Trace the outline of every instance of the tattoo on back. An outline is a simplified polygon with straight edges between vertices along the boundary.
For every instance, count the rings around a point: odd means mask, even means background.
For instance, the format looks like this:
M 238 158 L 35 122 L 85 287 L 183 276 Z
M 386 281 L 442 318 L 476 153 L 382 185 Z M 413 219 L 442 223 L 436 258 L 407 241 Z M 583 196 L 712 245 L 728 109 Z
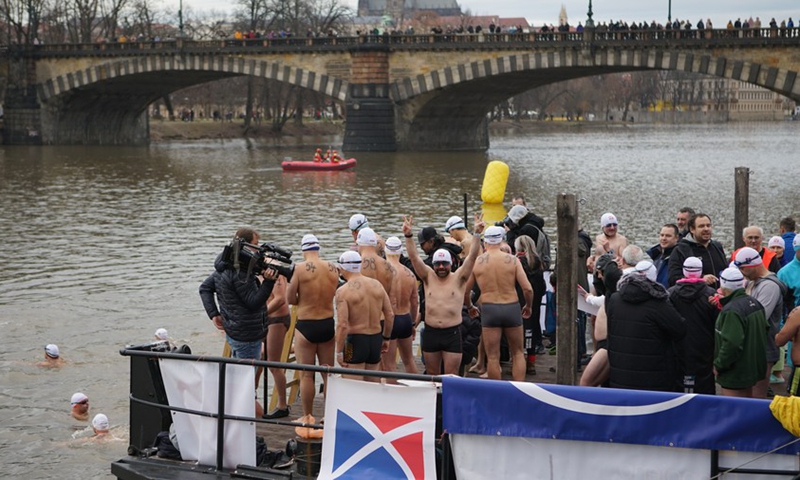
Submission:
M 307 263 L 306 266 L 306 271 L 312 273 L 316 271 L 316 265 L 312 263 Z

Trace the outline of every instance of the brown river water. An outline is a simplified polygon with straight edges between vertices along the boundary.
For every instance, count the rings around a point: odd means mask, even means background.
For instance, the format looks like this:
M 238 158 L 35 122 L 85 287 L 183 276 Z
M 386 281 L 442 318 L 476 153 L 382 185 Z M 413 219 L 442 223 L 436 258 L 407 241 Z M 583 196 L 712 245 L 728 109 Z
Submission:
M 464 214 L 463 194 L 467 192 L 469 212 L 480 210 L 480 188 L 488 160 L 502 160 L 510 166 L 506 207 L 513 193 L 525 193 L 533 210 L 546 219 L 546 231 L 555 235 L 555 197 L 562 192 L 577 194 L 583 226 L 593 235 L 599 232 L 599 216 L 609 210 L 620 218 L 620 231 L 645 248 L 656 244 L 659 225 L 672 220 L 678 208 L 688 205 L 712 215 L 716 237 L 729 249 L 733 241 L 734 167 L 751 167 L 751 222 L 765 227 L 767 237 L 776 233 L 779 217 L 799 214 L 800 122 L 710 126 L 645 126 L 575 129 L 569 131 L 494 136 L 488 153 L 368 153 L 357 155 L 358 166 L 351 172 L 282 173 L 279 162 L 286 156 L 302 159 L 332 139 L 300 139 L 303 145 L 279 146 L 241 141 L 216 141 L 152 145 L 148 148 L 94 147 L 0 147 L 0 156 L 0 320 L 0 476 L 11 478 L 109 478 L 111 462 L 125 454 L 128 425 L 128 360 L 117 353 L 123 345 L 150 342 L 157 327 L 167 328 L 175 342 L 189 344 L 195 353 L 219 354 L 222 340 L 204 313 L 197 291 L 200 282 L 212 271 L 213 260 L 239 226 L 254 226 L 264 240 L 277 242 L 298 252 L 301 235 L 314 232 L 321 240 L 323 257 L 333 261 L 352 241 L 346 224 L 351 213 L 363 212 L 381 236 L 401 235 L 401 214 L 414 214 L 417 226 L 432 225 L 442 230 L 448 216 Z M 70 395 L 80 390 L 91 398 L 91 412 L 108 414 L 116 440 L 96 442 L 72 438 L 76 429 L 87 426 L 68 417 Z M 36 367 L 47 343 L 58 343 L 67 365 L 53 371 Z

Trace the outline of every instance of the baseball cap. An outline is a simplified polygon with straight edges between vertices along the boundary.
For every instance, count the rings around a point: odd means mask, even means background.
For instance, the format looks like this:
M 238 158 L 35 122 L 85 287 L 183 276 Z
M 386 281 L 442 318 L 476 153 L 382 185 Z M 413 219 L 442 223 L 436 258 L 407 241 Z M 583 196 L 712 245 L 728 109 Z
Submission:
M 301 244 L 301 251 L 319 250 L 320 248 L 319 242 L 316 236 L 312 234 L 307 234 L 302 237 Z
M 83 393 L 79 392 L 73 394 L 70 401 L 71 405 L 76 405 L 84 402 L 89 400 L 87 396 Z
M 452 258 L 449 252 L 445 249 L 439 249 L 434 252 L 432 259 L 432 263 L 434 264 L 442 262 L 452 264 Z
M 396 236 L 392 236 L 387 239 L 385 243 L 386 250 L 388 254 L 395 255 L 400 255 L 402 250 L 402 243 L 400 239 Z
M 786 248 L 785 242 L 783 238 L 779 236 L 774 236 L 769 239 L 768 243 L 768 247 L 778 246 L 782 248 Z
M 155 332 L 155 337 L 160 340 L 168 340 L 169 336 L 168 332 L 166 329 L 162 328 L 158 328 Z
M 734 263 L 738 268 L 748 268 L 755 267 L 763 263 L 761 256 L 755 249 L 748 247 L 743 247 L 735 254 Z
M 349 222 L 349 229 L 352 231 L 357 231 L 364 227 L 368 227 L 368 221 L 366 216 L 362 214 L 355 214 L 350 217 Z
M 528 208 L 522 205 L 515 205 L 509 210 L 507 215 L 510 220 L 516 224 L 526 215 L 529 213 Z
M 634 269 L 636 272 L 645 276 L 651 281 L 655 282 L 657 277 L 657 270 L 652 262 L 648 260 L 642 260 L 636 264 Z
M 60 354 L 58 346 L 54 344 L 49 344 L 45 346 L 45 352 L 48 357 L 53 358 L 59 358 Z
M 92 420 L 92 426 L 97 430 L 109 430 L 109 421 L 106 415 L 99 413 Z
M 420 244 L 422 244 L 429 240 L 435 238 L 437 234 L 435 228 L 428 226 L 430 227 L 424 227 L 418 234 L 418 240 Z
M 501 227 L 497 226 L 490 226 L 484 233 L 484 240 L 486 244 L 495 245 L 501 243 L 505 234 L 505 229 Z
M 744 278 L 740 270 L 736 268 L 731 268 L 729 267 L 723 271 L 720 275 L 720 282 L 721 288 L 731 290 L 735 290 L 744 287 Z
M 341 268 L 348 272 L 355 273 L 359 273 L 361 269 L 361 257 L 359 253 L 354 251 L 346 251 L 339 257 L 338 262 Z
M 685 278 L 700 278 L 702 275 L 702 268 L 703 270 L 702 260 L 698 257 L 688 257 L 684 260 L 683 267 L 683 274 Z
M 371 228 L 365 227 L 358 231 L 356 242 L 358 246 L 377 246 L 377 237 L 374 231 Z
M 466 227 L 464 222 L 462 218 L 457 216 L 452 216 L 447 220 L 444 231 L 449 233 L 451 229 L 465 229 Z
M 601 222 L 601 227 L 604 228 L 610 225 L 618 225 L 619 223 L 617 218 L 614 214 L 609 212 L 602 215 L 601 217 L 600 224 Z

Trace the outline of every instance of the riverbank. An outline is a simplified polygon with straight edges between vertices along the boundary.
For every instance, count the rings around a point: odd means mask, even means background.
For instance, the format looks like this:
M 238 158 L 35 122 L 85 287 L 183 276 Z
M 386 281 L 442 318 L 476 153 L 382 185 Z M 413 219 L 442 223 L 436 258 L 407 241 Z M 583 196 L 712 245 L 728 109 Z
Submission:
M 189 122 L 152 119 L 150 123 L 151 140 L 156 143 L 175 141 L 250 138 L 265 138 L 274 139 L 307 136 L 340 136 L 344 134 L 344 123 L 340 121 L 306 121 L 300 126 L 291 121 L 286 123 L 280 133 L 273 132 L 269 123 L 264 122 L 259 125 L 253 125 L 245 134 L 243 121 L 239 119 L 229 122 L 218 122 L 203 120 Z M 581 122 L 524 120 L 518 121 L 504 120 L 490 122 L 489 127 L 490 133 L 502 135 L 514 132 L 526 132 L 605 127 L 615 125 L 626 125 L 622 122 Z

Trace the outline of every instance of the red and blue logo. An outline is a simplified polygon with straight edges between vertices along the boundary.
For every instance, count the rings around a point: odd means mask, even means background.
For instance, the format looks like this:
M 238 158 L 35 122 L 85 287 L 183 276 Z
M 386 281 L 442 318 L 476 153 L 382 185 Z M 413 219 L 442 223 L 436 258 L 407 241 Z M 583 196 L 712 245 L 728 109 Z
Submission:
M 345 479 L 357 478 L 406 479 L 425 479 L 423 443 L 423 425 L 422 418 L 418 417 L 361 411 L 358 420 L 340 410 L 337 410 L 332 478 Z

